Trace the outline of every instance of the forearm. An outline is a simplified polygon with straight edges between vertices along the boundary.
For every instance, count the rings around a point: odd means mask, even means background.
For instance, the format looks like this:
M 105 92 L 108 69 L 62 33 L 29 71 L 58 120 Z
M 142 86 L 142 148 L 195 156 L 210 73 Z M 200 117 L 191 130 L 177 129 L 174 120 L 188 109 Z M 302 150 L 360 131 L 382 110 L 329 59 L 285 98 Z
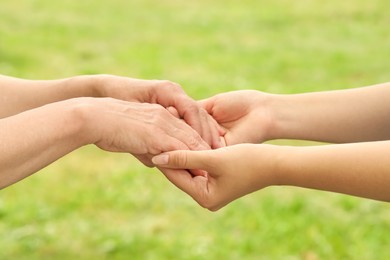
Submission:
M 24 178 L 36 172 L 59 158 L 80 147 L 88 143 L 86 137 L 83 133 L 83 122 L 77 110 L 77 104 L 72 100 L 54 103 L 31 110 L 0 120 L 0 188 L 3 188 Z
M 311 93 L 292 95 L 271 95 L 269 106 L 273 120 L 273 125 L 268 139 L 297 139 L 339 143 L 384 140 L 390 139 L 390 82 L 368 87 L 345 90 Z
M 281 147 L 281 153 L 279 153 L 275 169 L 276 179 L 279 185 L 289 185 L 308 188 L 335 192 L 386 201 L 390 201 L 390 166 L 389 162 L 390 154 L 390 141 L 331 145 L 307 147 Z
M 76 97 L 91 96 L 97 96 L 95 83 L 97 76 L 78 76 L 70 78 L 54 80 L 29 80 L 21 79 L 0 75 L 0 118 L 11 116 L 24 111 L 51 103 Z

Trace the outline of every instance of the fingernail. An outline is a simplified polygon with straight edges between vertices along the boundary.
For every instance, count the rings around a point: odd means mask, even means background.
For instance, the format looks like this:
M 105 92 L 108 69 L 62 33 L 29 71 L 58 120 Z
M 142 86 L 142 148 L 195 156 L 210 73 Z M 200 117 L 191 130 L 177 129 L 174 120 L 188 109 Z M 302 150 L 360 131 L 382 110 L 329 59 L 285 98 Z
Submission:
M 156 165 L 164 165 L 168 164 L 169 159 L 169 155 L 167 154 L 160 154 L 162 155 L 158 155 L 152 158 L 152 162 Z

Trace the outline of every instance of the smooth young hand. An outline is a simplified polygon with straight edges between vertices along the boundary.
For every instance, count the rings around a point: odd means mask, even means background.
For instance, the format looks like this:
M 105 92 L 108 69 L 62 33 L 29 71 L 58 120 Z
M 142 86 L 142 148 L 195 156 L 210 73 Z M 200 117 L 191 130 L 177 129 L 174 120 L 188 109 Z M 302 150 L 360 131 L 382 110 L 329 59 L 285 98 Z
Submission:
M 266 107 L 266 103 L 270 94 L 263 93 L 258 91 L 250 90 L 245 90 L 241 91 L 237 91 L 220 94 L 198 102 L 226 131 L 224 136 L 226 145 L 232 145 L 242 143 L 259 143 L 268 140 L 272 130 L 272 116 Z
M 160 167 L 165 176 L 180 189 L 188 194 L 203 207 L 213 211 L 216 211 L 232 201 L 245 195 L 276 183 L 275 175 L 273 171 L 274 167 L 272 158 L 274 154 L 274 147 L 267 145 L 242 144 L 227 147 L 215 150 L 199 151 L 174 151 L 153 157 L 153 162 Z M 189 172 L 190 169 L 199 169 L 207 172 L 207 174 L 196 176 Z M 261 171 L 257 168 L 253 166 L 254 162 L 263 166 Z
M 244 144 L 227 147 L 211 151 L 174 151 L 154 157 L 152 161 L 160 167 L 164 167 L 163 172 L 171 182 L 194 198 L 201 205 L 212 210 L 217 210 L 231 201 L 251 192 L 272 185 L 285 185 L 341 193 L 366 198 L 389 202 L 390 198 L 389 184 L 390 180 L 390 167 L 388 160 L 390 153 L 390 141 L 380 141 L 378 142 L 366 142 L 346 144 L 312 146 L 304 147 L 295 147 L 255 144 Z M 184 169 L 202 169 L 208 173 L 201 176 L 194 176 Z M 169 169 L 177 169 L 175 172 Z

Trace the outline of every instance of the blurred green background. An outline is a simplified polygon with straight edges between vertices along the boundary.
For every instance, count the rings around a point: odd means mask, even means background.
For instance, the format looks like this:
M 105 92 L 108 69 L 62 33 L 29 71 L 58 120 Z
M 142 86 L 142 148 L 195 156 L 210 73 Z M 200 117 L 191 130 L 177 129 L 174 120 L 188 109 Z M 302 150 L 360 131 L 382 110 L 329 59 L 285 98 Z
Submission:
M 390 0 L 377 0 L 311 1 L 307 0 L 239 1 L 230 0 L 218 1 L 131 0 L 93 1 L 5 0 L 0 5 L 0 73 L 24 78 L 39 79 L 51 79 L 83 74 L 107 73 L 147 79 L 168 79 L 180 83 L 189 95 L 197 99 L 205 98 L 217 93 L 240 89 L 255 89 L 276 93 L 292 93 L 356 87 L 389 81 L 390 61 Z M 167 181 L 154 169 L 147 169 L 128 154 L 109 154 L 90 146 L 74 152 L 35 175 L 0 192 L 0 259 L 303 259 L 390 259 L 390 204 L 330 193 L 285 187 L 272 187 L 247 196 L 214 213 L 203 209 Z M 313 143 L 282 140 L 273 143 L 282 144 L 309 145 Z

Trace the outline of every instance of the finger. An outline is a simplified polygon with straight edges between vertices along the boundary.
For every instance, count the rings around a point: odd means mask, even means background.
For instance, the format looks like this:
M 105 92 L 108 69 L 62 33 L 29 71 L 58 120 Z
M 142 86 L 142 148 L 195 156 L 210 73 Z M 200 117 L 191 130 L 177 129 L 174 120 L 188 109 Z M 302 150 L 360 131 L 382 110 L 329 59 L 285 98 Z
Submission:
M 209 126 L 213 140 L 212 141 L 212 149 L 215 149 L 220 148 L 226 146 L 224 142 L 222 141 L 224 134 L 225 136 L 226 131 L 219 126 L 219 125 L 212 116 L 209 115 L 208 118 Z
M 159 140 L 159 145 L 154 146 L 156 147 L 155 151 L 151 151 L 150 154 L 152 154 L 152 156 L 159 154 L 163 152 L 173 151 L 178 150 L 187 150 L 191 149 L 187 144 L 176 137 L 170 136 L 169 134 L 167 135 L 166 135 L 160 139 Z
M 195 130 L 203 137 L 203 128 L 202 124 L 204 124 L 204 119 L 201 117 L 200 108 L 198 107 L 196 102 L 186 96 L 176 100 L 175 107 L 181 118 Z
M 189 97 L 184 94 L 174 100 L 174 106 L 177 112 L 184 121 L 194 129 L 203 139 L 210 147 L 213 145 L 213 141 L 217 139 L 217 135 L 212 136 L 213 133 L 210 128 L 208 121 L 207 113 L 200 107 L 199 107 L 197 103 Z M 176 113 L 172 109 L 168 110 L 172 113 Z
M 213 131 L 210 127 L 208 117 L 208 113 L 204 111 L 201 107 L 198 106 L 197 102 L 194 101 L 187 96 L 181 100 L 177 102 L 176 107 L 178 112 L 185 122 L 192 127 L 195 131 L 199 133 L 203 140 L 211 147 L 213 146 L 213 142 L 218 139 L 218 134 Z
M 202 188 L 207 190 L 207 177 L 203 176 L 199 176 L 193 177 L 189 172 L 185 170 L 169 169 L 159 168 L 160 171 L 165 175 L 167 179 L 171 182 L 177 187 L 189 195 L 196 201 L 200 200 L 199 199 L 197 195 L 200 193 L 199 189 L 203 189 Z
M 180 119 L 180 116 L 176 108 L 172 106 L 168 106 L 170 107 L 167 107 L 167 110 L 174 116 L 179 119 Z
M 221 132 L 223 135 L 224 131 L 222 129 L 214 119 L 202 108 L 197 107 L 200 120 L 199 123 L 200 121 L 201 132 L 198 131 L 202 138 L 206 143 L 210 145 L 211 148 L 218 148 L 222 146 L 222 145 L 219 138 Z M 191 120 L 193 119 L 188 119 Z
M 210 117 L 207 113 L 207 112 L 202 109 L 200 109 L 199 112 L 201 120 L 202 134 L 201 136 L 204 141 L 211 147 L 213 146 L 213 142 L 216 137 L 213 136 L 213 134 L 219 135 L 218 134 L 218 133 L 214 131 L 213 130 L 211 127 L 209 117 Z
M 226 131 L 213 116 L 213 112 L 214 104 L 215 97 L 211 97 L 211 98 L 200 100 L 199 99 L 198 103 L 212 118 L 214 122 L 215 120 L 215 125 L 217 129 L 220 136 L 222 136 L 226 134 Z
M 166 126 L 171 128 L 166 130 L 166 132 L 172 137 L 177 139 L 186 145 L 189 149 L 194 150 L 205 150 L 210 149 L 210 147 L 200 136 L 197 132 L 185 123 L 184 122 L 179 120 L 174 120 L 176 121 L 172 122 L 173 126 L 172 126 L 166 125 Z M 179 149 L 174 149 L 177 150 Z
M 202 120 L 199 113 L 200 108 L 196 102 L 187 95 L 179 84 L 168 81 L 160 81 L 160 87 L 154 90 L 153 94 L 156 96 L 156 103 L 160 104 L 167 108 L 173 106 L 176 110 L 181 118 L 194 129 L 203 137 Z M 169 110 L 172 114 L 173 110 Z
M 211 159 L 209 155 L 209 151 L 196 151 L 180 150 L 168 152 L 152 157 L 152 162 L 156 165 L 160 167 L 176 169 L 201 169 L 206 171 L 210 171 L 208 165 L 211 165 L 206 161 Z

